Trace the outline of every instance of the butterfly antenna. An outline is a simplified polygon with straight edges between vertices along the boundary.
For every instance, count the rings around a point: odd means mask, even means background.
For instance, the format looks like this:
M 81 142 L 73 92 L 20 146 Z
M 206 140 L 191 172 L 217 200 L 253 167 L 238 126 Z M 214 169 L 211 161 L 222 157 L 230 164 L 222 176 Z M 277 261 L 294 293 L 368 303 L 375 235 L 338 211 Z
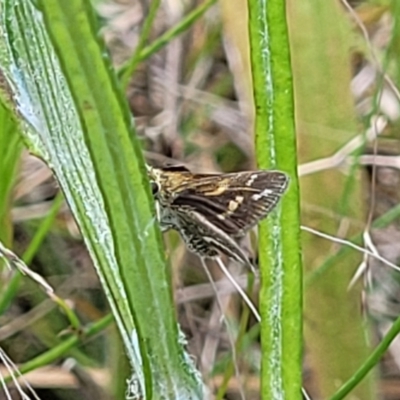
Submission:
M 261 317 L 256 308 L 248 296 L 245 292 L 236 281 L 232 275 L 226 267 L 220 258 L 218 257 L 216 260 L 219 267 L 238 292 L 251 311 L 258 322 L 261 322 Z

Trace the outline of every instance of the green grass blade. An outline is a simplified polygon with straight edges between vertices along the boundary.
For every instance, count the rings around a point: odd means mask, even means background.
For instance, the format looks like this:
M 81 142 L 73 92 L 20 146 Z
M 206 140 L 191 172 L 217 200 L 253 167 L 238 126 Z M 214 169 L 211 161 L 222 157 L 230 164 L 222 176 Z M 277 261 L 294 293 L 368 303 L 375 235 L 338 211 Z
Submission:
M 131 78 L 139 63 L 140 53 L 143 49 L 148 38 L 159 8 L 162 0 L 155 0 L 150 3 L 149 8 L 148 14 L 143 24 L 142 30 L 139 39 L 135 52 L 131 59 L 127 62 L 125 71 L 120 80 L 122 87 L 126 90 Z
M 13 233 L 11 219 L 12 191 L 15 180 L 21 152 L 22 145 L 18 131 L 18 127 L 16 122 L 12 115 L 5 105 L 0 104 L 0 240 L 8 246 L 11 246 Z
M 57 361 L 61 357 L 66 355 L 77 346 L 82 338 L 78 335 L 74 335 L 64 340 L 47 351 L 39 355 L 18 367 L 21 374 L 27 373 L 41 367 L 47 366 L 53 362 Z M 84 339 L 90 338 L 98 334 L 111 324 L 112 320 L 112 314 L 108 314 L 85 329 L 84 334 Z M 6 383 L 11 381 L 11 375 L 5 378 Z
M 141 393 L 147 398 L 202 398 L 203 387 L 180 343 L 164 255 L 161 244 L 161 236 L 154 217 L 153 206 L 139 143 L 135 136 L 126 102 L 122 97 L 116 77 L 111 72 L 111 66 L 102 43 L 98 39 L 94 16 L 88 2 L 77 0 L 65 2 L 46 0 L 35 2 L 6 0 L 2 9 L 1 22 L 0 64 L 13 89 L 16 107 L 24 121 L 24 137 L 32 151 L 46 161 L 54 172 L 78 224 L 95 265 L 123 339 L 130 360 L 135 370 L 135 379 Z
M 217 2 L 217 0 L 207 0 L 191 12 L 175 26 L 170 29 L 158 38 L 152 43 L 139 51 L 138 54 L 134 56 L 134 61 L 130 60 L 119 69 L 118 74 L 125 85 L 138 63 L 148 58 L 172 41 L 176 37 L 191 27 L 195 21 L 201 17 L 209 8 Z
M 365 361 L 351 377 L 341 387 L 329 400 L 340 400 L 346 398 L 346 397 L 373 369 L 373 368 L 377 366 L 380 360 L 387 351 L 389 347 L 393 340 L 397 337 L 400 332 L 400 317 L 398 317 L 392 325 L 391 327 L 379 344 Z

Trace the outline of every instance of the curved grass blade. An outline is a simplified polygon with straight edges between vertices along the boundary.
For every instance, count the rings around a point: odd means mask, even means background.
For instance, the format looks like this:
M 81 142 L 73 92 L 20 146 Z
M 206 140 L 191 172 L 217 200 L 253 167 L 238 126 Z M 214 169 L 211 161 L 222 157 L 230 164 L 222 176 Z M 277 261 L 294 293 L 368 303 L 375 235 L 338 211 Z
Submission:
M 2 4 L 0 26 L 1 31 L 0 54 L 1 67 L 13 91 L 13 106 L 20 119 L 24 137 L 31 151 L 42 158 L 53 170 L 79 226 L 98 273 L 123 339 L 128 356 L 134 369 L 133 381 L 136 392 L 130 394 L 149 398 L 199 399 L 203 394 L 203 386 L 189 358 L 183 351 L 176 322 L 159 229 L 154 222 L 153 206 L 140 146 L 135 136 L 127 106 L 121 94 L 103 45 L 98 39 L 94 16 L 89 3 L 81 0 L 62 2 L 57 0 L 23 1 L 7 0 Z

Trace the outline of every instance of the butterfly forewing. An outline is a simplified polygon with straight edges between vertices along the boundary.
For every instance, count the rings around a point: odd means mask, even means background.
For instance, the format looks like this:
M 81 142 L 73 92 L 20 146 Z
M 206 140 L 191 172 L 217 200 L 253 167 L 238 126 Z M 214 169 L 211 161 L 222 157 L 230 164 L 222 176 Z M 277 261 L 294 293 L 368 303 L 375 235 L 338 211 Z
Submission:
M 286 189 L 288 182 L 286 174 L 276 171 L 256 171 L 254 172 L 243 172 L 235 174 L 224 174 L 217 176 L 194 175 L 194 179 L 198 182 L 192 186 L 186 186 L 178 193 L 170 206 L 177 209 L 184 207 L 196 210 L 210 222 L 228 234 L 236 238 L 240 238 L 260 220 L 267 216 L 269 212 L 273 209 Z
M 287 187 L 289 181 L 287 175 L 279 171 L 254 171 L 225 174 L 193 174 L 184 168 L 176 168 L 161 169 L 149 167 L 149 176 L 158 189 L 152 191 L 159 206 L 159 220 L 163 230 L 171 228 L 178 230 L 190 250 L 204 257 L 213 257 L 222 252 L 235 259 L 248 264 L 248 259 L 235 240 L 242 237 L 274 208 Z

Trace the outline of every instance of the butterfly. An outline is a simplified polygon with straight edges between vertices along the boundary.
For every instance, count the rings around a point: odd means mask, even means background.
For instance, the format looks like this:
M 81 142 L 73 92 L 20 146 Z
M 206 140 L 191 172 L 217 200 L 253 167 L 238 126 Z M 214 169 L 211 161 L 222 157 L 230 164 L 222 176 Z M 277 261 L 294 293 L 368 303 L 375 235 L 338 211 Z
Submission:
M 148 166 L 147 170 L 156 204 L 158 221 L 163 232 L 172 229 L 179 232 L 188 249 L 203 258 L 215 258 L 222 253 L 254 269 L 247 256 L 238 243 L 245 234 L 261 220 L 267 216 L 276 205 L 288 187 L 289 179 L 288 175 L 281 171 L 263 170 L 216 174 L 197 174 L 190 172 L 185 166 L 170 166 L 159 168 Z

